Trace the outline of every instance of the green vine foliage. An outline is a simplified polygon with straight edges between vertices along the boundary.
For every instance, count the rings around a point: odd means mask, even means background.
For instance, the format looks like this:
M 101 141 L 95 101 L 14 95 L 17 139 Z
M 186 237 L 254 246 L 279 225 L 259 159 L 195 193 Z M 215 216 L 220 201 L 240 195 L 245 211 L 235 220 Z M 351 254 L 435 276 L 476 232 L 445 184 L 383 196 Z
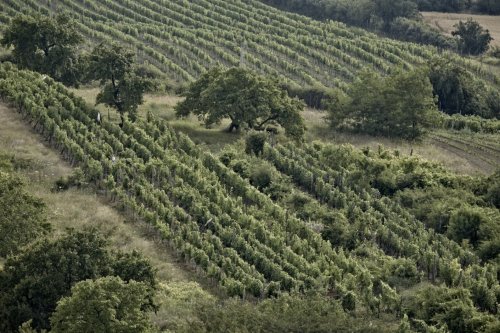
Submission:
M 430 185 L 452 186 L 464 183 L 469 190 L 485 194 L 484 209 L 488 206 L 487 196 L 493 191 L 479 181 L 455 178 L 434 166 L 409 158 L 399 159 L 387 152 L 362 152 L 349 147 L 326 145 L 265 145 L 259 156 L 244 154 L 244 147 L 237 152 L 225 154 L 222 160 L 198 147 L 185 135 L 176 133 L 166 122 L 152 117 L 132 123 L 126 120 L 122 127 L 112 122 L 95 122 L 97 112 L 61 85 L 36 73 L 20 70 L 8 63 L 0 65 L 0 97 L 19 111 L 28 123 L 71 163 L 80 167 L 88 181 L 99 188 L 121 208 L 155 227 L 169 245 L 184 259 L 219 285 L 228 295 L 246 298 L 276 297 L 288 292 L 314 292 L 324 294 L 343 304 L 346 311 L 367 311 L 376 315 L 386 314 L 396 316 L 404 312 L 415 320 L 423 320 L 426 325 L 463 325 L 449 321 L 453 313 L 465 313 L 473 306 L 478 309 L 463 317 L 465 327 L 473 327 L 479 332 L 488 323 L 495 323 L 499 287 L 495 260 L 481 261 L 477 249 L 454 241 L 470 235 L 461 231 L 445 234 L 427 228 L 403 205 L 394 198 L 405 189 L 428 189 Z M 411 298 L 403 291 L 421 284 L 442 284 L 443 293 L 449 293 L 450 302 L 435 317 L 417 311 L 422 295 Z M 241 173 L 234 167 L 236 160 L 259 159 L 276 170 L 266 187 L 254 187 L 249 178 L 253 173 Z M 286 204 L 283 196 L 264 193 L 286 181 L 303 195 L 289 201 L 309 208 L 302 211 Z M 464 290 L 459 303 L 454 303 L 456 288 Z M 479 320 L 484 326 L 472 326 Z M 475 238 L 471 244 L 481 246 Z

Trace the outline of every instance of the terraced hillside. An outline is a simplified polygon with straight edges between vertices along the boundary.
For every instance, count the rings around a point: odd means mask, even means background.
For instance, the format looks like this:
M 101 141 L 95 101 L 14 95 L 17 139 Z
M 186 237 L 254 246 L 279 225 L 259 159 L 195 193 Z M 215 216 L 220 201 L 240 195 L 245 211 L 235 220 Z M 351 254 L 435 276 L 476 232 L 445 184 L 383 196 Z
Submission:
M 202 271 L 229 295 L 245 297 L 262 297 L 279 295 L 283 291 L 324 291 L 345 303 L 346 308 L 396 315 L 418 301 L 411 298 L 404 302 L 404 291 L 416 287 L 441 293 L 460 288 L 459 300 L 472 320 L 481 315 L 482 325 L 495 320 L 495 292 L 499 287 L 493 263 L 488 263 L 489 251 L 480 258 L 469 246 L 462 246 L 442 234 L 429 229 L 403 206 L 382 193 L 390 193 L 395 186 L 412 187 L 426 187 L 435 182 L 451 188 L 467 180 L 447 174 L 428 174 L 437 167 L 411 159 L 398 161 L 396 157 L 377 157 L 343 147 L 308 145 L 301 147 L 286 145 L 266 146 L 260 157 L 245 154 L 243 149 L 234 154 L 223 154 L 218 158 L 196 146 L 187 136 L 175 133 L 167 123 L 151 117 L 132 123 L 127 121 L 122 128 L 108 120 L 99 125 L 95 120 L 97 111 L 52 80 L 35 73 L 17 70 L 12 64 L 0 65 L 0 96 L 4 101 L 17 108 L 27 122 L 70 163 L 81 167 L 87 178 L 123 208 L 154 226 L 177 253 Z M 287 203 L 264 192 L 244 171 L 244 164 L 253 165 L 256 158 L 289 181 L 296 195 L 295 204 L 299 211 L 289 207 Z M 483 204 L 483 209 L 494 218 L 498 217 L 498 211 Z M 378 176 L 373 183 L 379 190 L 363 184 L 372 184 L 362 177 Z M 426 284 L 435 282 L 442 286 L 425 289 Z M 406 169 L 398 171 L 394 167 L 400 163 Z M 427 320 L 422 314 L 416 314 L 417 318 Z M 486 293 L 490 297 L 486 300 L 480 296 Z M 363 168 L 360 174 L 357 163 Z
M 67 11 L 77 22 L 80 31 L 93 43 L 109 40 L 113 40 L 136 49 L 140 59 L 164 72 L 172 79 L 180 82 L 191 81 L 207 68 L 219 63 L 232 67 L 241 63 L 263 73 L 281 76 L 299 85 L 322 85 L 344 89 L 347 82 L 352 81 L 357 73 L 367 68 L 388 72 L 400 67 L 407 68 L 424 62 L 436 54 L 435 50 L 419 45 L 380 38 L 361 29 L 350 28 L 338 22 L 319 22 L 302 16 L 285 13 L 254 0 L 201 0 L 197 1 L 169 0 L 154 1 L 150 0 L 87 0 L 83 1 L 67 0 L 54 1 L 46 0 L 3 0 L 0 22 L 5 23 L 16 14 L 34 11 L 47 15 L 55 11 Z M 458 61 L 491 80 L 498 81 L 493 75 L 466 60 L 456 57 Z

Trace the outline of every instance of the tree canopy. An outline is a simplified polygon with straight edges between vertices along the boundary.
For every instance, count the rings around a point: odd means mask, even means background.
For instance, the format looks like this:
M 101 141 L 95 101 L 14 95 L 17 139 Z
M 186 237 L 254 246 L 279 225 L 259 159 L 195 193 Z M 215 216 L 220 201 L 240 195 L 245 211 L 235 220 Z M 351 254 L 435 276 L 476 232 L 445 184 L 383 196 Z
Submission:
M 462 54 L 467 55 L 477 55 L 482 54 L 488 50 L 490 42 L 494 39 L 491 36 L 491 35 L 487 29 L 486 30 L 476 21 L 469 19 L 465 22 L 461 21 L 453 27 L 457 30 L 452 31 L 452 35 L 458 37 L 458 42 L 459 50 Z
M 46 220 L 46 205 L 39 199 L 34 197 L 26 192 L 23 181 L 18 177 L 0 170 L 0 213 L 0 252 L 0 257 L 5 257 L 13 254 L 17 254 L 21 247 L 26 245 L 37 238 L 45 234 L 50 230 L 50 226 Z
M 500 117 L 500 97 L 497 91 L 486 86 L 480 81 L 475 79 L 471 73 L 448 57 L 435 57 L 429 64 L 430 71 L 429 77 L 433 87 L 433 93 L 438 99 L 438 108 L 447 114 L 478 115 L 487 118 Z
M 384 78 L 373 72 L 366 72 L 351 86 L 347 96 L 340 95 L 331 103 L 329 119 L 332 126 L 349 128 L 373 135 L 399 137 L 412 140 L 420 137 L 424 132 L 425 128 L 431 126 L 436 115 L 437 111 L 432 93 L 432 86 L 429 81 L 426 70 L 418 69 L 405 72 L 401 72 Z
M 231 122 L 229 131 L 237 130 L 243 127 L 250 129 L 262 130 L 269 126 L 280 126 L 284 128 L 287 135 L 299 139 L 303 136 L 305 129 L 304 123 L 300 113 L 304 106 L 301 101 L 289 97 L 286 90 L 282 89 L 279 83 L 269 78 L 261 76 L 242 68 L 233 68 L 226 70 L 216 67 L 203 74 L 197 81 L 191 84 L 185 95 L 186 99 L 176 106 L 176 114 L 180 117 L 185 117 L 193 113 L 208 126 L 219 123 L 224 119 L 230 118 Z
M 94 229 L 83 231 L 72 231 L 60 238 L 54 240 L 42 239 L 26 248 L 24 252 L 18 256 L 9 258 L 5 265 L 5 269 L 0 272 L 0 332 L 16 332 L 18 327 L 23 323 L 31 319 L 33 328 L 40 330 L 50 328 L 49 319 L 61 297 L 69 295 L 71 288 L 77 283 L 84 280 L 117 275 L 125 281 L 133 280 L 143 282 L 151 289 L 155 287 L 155 281 L 151 277 L 154 272 L 149 262 L 137 258 L 137 254 L 131 255 L 116 255 L 111 253 L 106 249 L 107 243 Z M 147 305 L 152 308 L 151 297 L 147 297 Z
M 101 86 L 101 90 L 96 98 L 96 104 L 104 104 L 116 109 L 119 113 L 121 118 L 121 124 L 123 125 L 125 113 L 133 120 L 135 120 L 138 106 L 143 103 L 143 97 L 144 93 L 152 89 L 152 83 L 149 79 L 139 76 L 136 72 L 134 53 L 117 44 L 113 44 L 109 45 L 102 43 L 92 51 L 88 58 L 88 78 L 92 80 L 98 80 Z
M 59 14 L 54 17 L 44 16 L 38 14 L 33 16 L 23 15 L 19 15 L 12 19 L 3 34 L 3 37 L 0 42 L 4 46 L 13 47 L 12 55 L 18 66 L 50 75 L 53 78 L 66 84 L 73 85 L 78 83 L 80 73 L 79 64 L 79 60 L 76 53 L 77 47 L 83 40 L 82 36 L 78 32 L 74 23 L 67 15 Z
M 63 298 L 59 301 L 56 309 L 51 319 L 52 328 L 51 332 L 98 333 L 114 332 L 119 333 L 152 332 L 147 310 L 148 298 L 148 287 L 144 283 L 133 281 L 125 282 L 118 277 L 105 277 L 94 280 L 88 280 L 77 283 L 71 290 L 71 295 Z
M 499 1 L 491 0 L 477 0 L 475 6 L 476 4 L 477 9 L 482 12 L 491 15 L 499 15 L 500 13 L 500 3 Z

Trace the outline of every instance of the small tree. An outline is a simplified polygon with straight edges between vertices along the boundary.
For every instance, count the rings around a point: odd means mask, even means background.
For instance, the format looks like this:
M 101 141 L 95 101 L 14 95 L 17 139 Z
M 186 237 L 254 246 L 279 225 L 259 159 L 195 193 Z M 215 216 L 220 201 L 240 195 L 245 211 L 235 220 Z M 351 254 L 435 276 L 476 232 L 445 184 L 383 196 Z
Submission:
M 409 140 L 417 139 L 423 134 L 425 129 L 433 124 L 437 111 L 432 92 L 432 87 L 426 70 L 417 69 L 412 71 L 400 72 L 385 78 L 381 78 L 378 74 L 370 72 L 362 73 L 358 81 L 352 84 L 347 97 L 341 96 L 332 99 L 329 118 L 332 127 L 346 127 L 370 134 L 405 138 Z
M 78 83 L 80 77 L 79 62 L 76 52 L 76 47 L 84 40 L 76 29 L 74 22 L 66 15 L 60 14 L 53 18 L 45 16 L 37 15 L 33 16 L 21 15 L 15 17 L 6 29 L 0 42 L 4 46 L 8 47 L 13 46 L 13 58 L 20 68 L 25 68 L 47 74 L 57 80 L 61 81 L 66 84 L 73 85 Z
M 71 295 L 60 300 L 51 319 L 52 328 L 51 332 L 99 333 L 112 332 L 152 332 L 147 310 L 148 298 L 148 287 L 143 283 L 132 281 L 126 283 L 118 277 L 105 277 L 95 280 L 88 280 L 80 282 L 71 289 Z
M 96 99 L 96 104 L 104 104 L 116 109 L 120 115 L 121 123 L 122 127 L 127 113 L 132 120 L 136 119 L 138 106 L 143 103 L 143 97 L 144 93 L 152 89 L 153 85 L 150 80 L 139 76 L 135 70 L 134 57 L 134 53 L 118 45 L 114 44 L 109 45 L 99 44 L 90 55 L 88 63 L 89 73 L 89 79 L 100 80 L 101 90 Z
M 303 103 L 295 99 L 290 98 L 285 90 L 280 87 L 279 83 L 266 77 L 260 76 L 242 68 L 232 68 L 225 71 L 220 68 L 214 68 L 204 74 L 195 82 L 191 85 L 185 95 L 187 99 L 176 106 L 176 114 L 180 117 L 185 117 L 193 113 L 208 126 L 219 123 L 224 119 L 230 118 L 231 122 L 229 131 L 237 130 L 244 126 L 250 129 L 263 130 L 268 126 L 279 125 L 283 127 L 287 135 L 299 139 L 304 135 L 305 127 L 300 112 L 303 108 Z
M 488 30 L 483 29 L 483 28 L 478 22 L 471 19 L 469 19 L 465 22 L 461 21 L 453 27 L 457 29 L 451 33 L 453 36 L 457 36 L 458 40 L 459 51 L 463 54 L 468 55 L 478 55 L 483 53 L 487 51 L 489 47 L 489 43 L 493 40 Z

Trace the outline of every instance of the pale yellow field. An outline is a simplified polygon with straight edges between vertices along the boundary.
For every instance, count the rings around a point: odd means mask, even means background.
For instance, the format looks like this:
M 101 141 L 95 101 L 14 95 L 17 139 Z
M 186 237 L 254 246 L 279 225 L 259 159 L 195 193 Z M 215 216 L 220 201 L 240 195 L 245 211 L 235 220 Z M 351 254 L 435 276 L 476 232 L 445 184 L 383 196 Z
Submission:
M 436 27 L 444 33 L 450 35 L 455 28 L 453 26 L 461 20 L 464 21 L 471 18 L 477 22 L 486 29 L 488 29 L 493 38 L 492 45 L 500 46 L 500 16 L 480 15 L 451 13 L 431 12 L 422 12 L 424 19 L 424 21 L 432 26 Z

